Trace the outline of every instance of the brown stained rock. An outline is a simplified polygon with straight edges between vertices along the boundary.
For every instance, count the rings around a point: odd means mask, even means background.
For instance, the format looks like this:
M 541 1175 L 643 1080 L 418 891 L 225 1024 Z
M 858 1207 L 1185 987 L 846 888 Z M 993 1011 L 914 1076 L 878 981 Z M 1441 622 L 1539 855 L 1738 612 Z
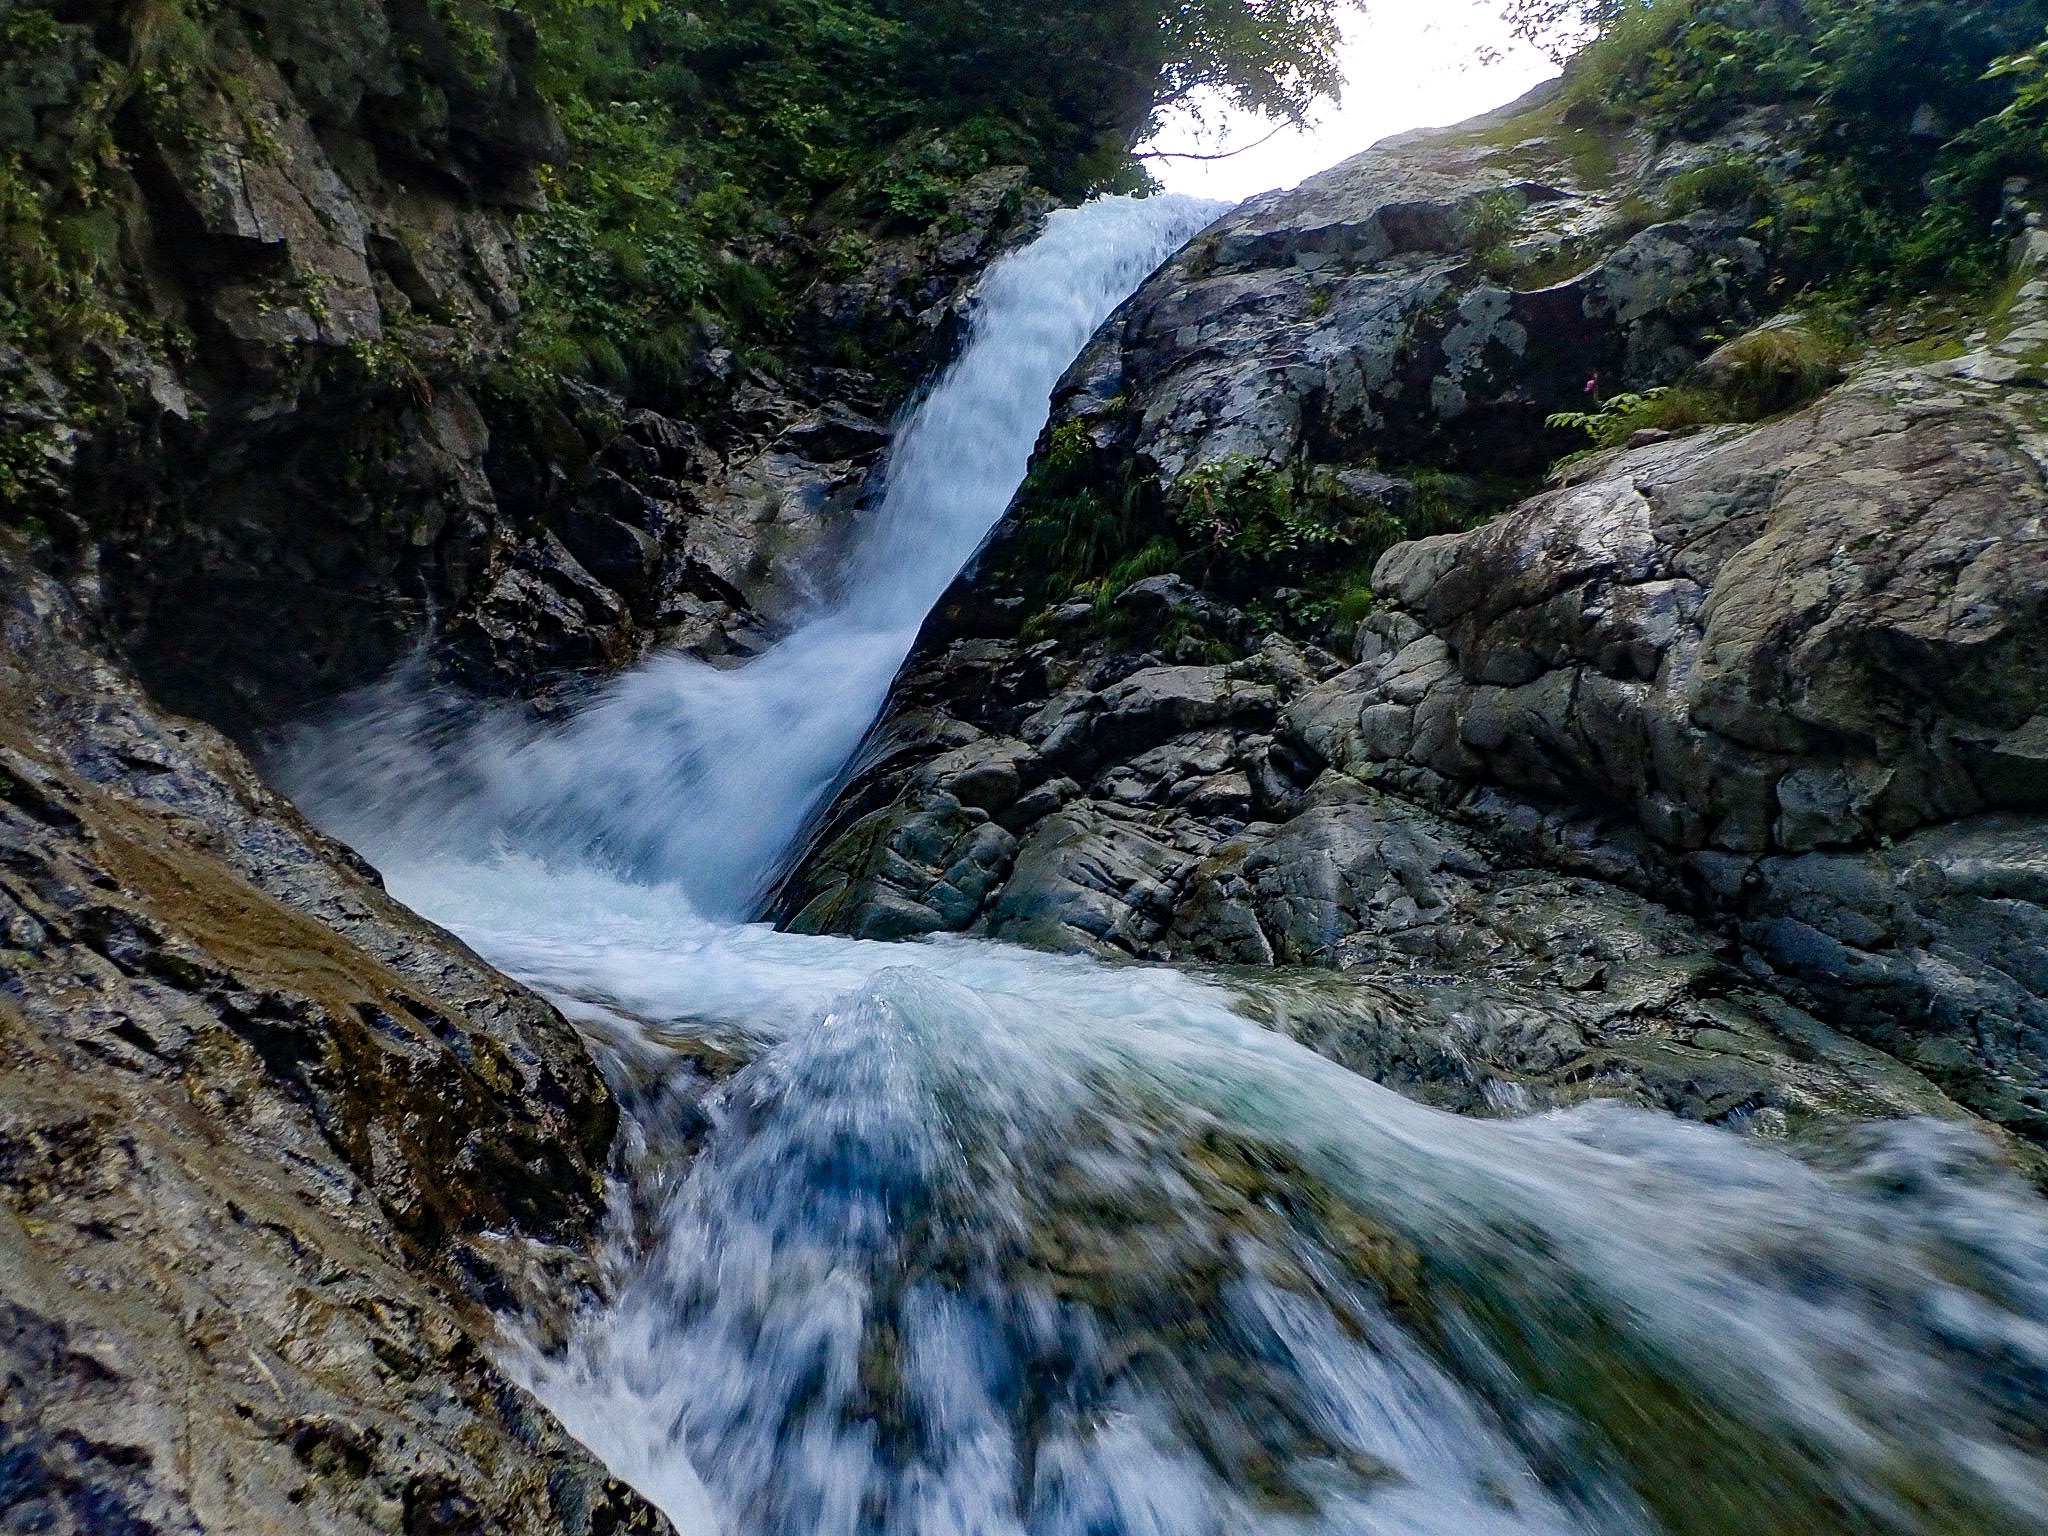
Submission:
M 668 1529 L 489 1363 L 492 1307 L 568 1305 L 585 1285 L 616 1109 L 590 1058 L 561 1017 L 385 896 L 369 872 L 262 787 L 237 752 L 207 728 L 158 714 L 120 673 L 83 649 L 66 599 L 8 554 L 0 626 L 0 1382 L 0 1456 L 9 1468 L 0 1525 L 92 1535 L 120 1530 L 601 1533 Z

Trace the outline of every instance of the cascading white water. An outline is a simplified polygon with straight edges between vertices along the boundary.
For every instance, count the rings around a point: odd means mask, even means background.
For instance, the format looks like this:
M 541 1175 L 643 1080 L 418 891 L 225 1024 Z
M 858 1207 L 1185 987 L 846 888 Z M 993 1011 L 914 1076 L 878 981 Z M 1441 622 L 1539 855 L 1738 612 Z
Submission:
M 375 815 L 404 817 L 408 836 L 449 851 L 465 835 L 473 855 L 502 837 L 553 861 L 597 862 L 635 879 L 680 885 L 702 915 L 742 920 L 755 912 L 786 852 L 873 722 L 926 614 L 989 533 L 1021 481 L 1056 382 L 1095 330 L 1159 263 L 1220 210 L 1195 198 L 1111 199 L 1054 214 L 1036 243 L 991 268 L 979 290 L 969 346 L 908 422 L 892 455 L 884 495 L 837 586 L 839 599 L 750 666 L 724 670 L 682 655 L 659 656 L 619 680 L 564 729 L 541 733 L 466 720 L 459 741 L 433 733 L 424 714 L 401 742 L 432 735 L 431 753 L 413 756 L 413 792 Z
M 1188 202 L 1112 200 L 1057 216 L 1041 241 L 991 272 L 967 351 L 903 433 L 886 500 L 834 606 L 766 657 L 734 672 L 663 658 L 621 681 L 565 726 L 541 731 L 389 694 L 303 743 L 286 773 L 308 806 L 377 861 L 397 893 L 560 1002 L 612 1060 L 639 1142 L 614 1241 L 617 1298 L 561 1351 L 516 1362 L 563 1420 L 695 1536 L 1273 1536 L 1289 1533 L 2048 1531 L 2048 1218 L 1964 1132 L 1917 1123 L 1874 1134 L 1832 1175 L 1732 1135 L 1611 1108 L 1495 1123 L 1426 1111 L 1244 1020 L 1231 994 L 1192 977 L 953 941 L 897 946 L 784 935 L 740 922 L 870 723 L 923 615 L 1013 493 L 1056 377 L 1103 315 L 1209 212 Z M 690 1042 L 711 1042 L 749 1064 L 715 1088 L 697 1078 Z

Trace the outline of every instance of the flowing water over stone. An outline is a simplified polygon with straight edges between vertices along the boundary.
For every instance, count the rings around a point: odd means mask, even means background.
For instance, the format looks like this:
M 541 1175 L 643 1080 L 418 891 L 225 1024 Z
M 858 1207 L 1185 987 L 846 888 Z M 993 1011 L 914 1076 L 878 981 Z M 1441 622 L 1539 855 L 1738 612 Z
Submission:
M 615 1301 L 524 1358 L 525 1375 L 569 1427 L 698 1536 L 1221 1536 L 1258 1532 L 2018 1532 L 2048 1529 L 2048 1219 L 1968 1131 L 1910 1121 L 1843 1139 L 1824 1168 L 1739 1136 L 1607 1106 L 1510 1122 L 1459 1119 L 1417 1106 L 1246 1020 L 1232 989 L 1197 977 L 955 941 L 898 946 L 784 935 L 745 922 L 856 749 L 927 609 L 999 515 L 1021 476 L 1055 379 L 1114 305 L 1212 211 L 1163 198 L 1060 213 L 1039 241 L 989 274 L 967 352 L 905 428 L 887 494 L 830 607 L 770 654 L 738 671 L 657 658 L 549 729 L 392 688 L 301 745 L 288 774 L 313 810 L 380 864 L 395 892 L 561 1003 L 607 1056 L 633 1118 L 613 1246 Z

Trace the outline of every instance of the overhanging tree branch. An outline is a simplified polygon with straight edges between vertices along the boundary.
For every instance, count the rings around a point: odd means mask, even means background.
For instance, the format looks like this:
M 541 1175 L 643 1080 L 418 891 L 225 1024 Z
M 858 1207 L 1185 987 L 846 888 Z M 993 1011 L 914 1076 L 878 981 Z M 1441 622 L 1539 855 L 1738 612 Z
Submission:
M 1271 131 L 1254 142 L 1228 151 L 1213 153 L 1188 152 L 1138 151 L 1133 158 L 1144 160 L 1180 160 L 1210 162 L 1226 160 L 1262 147 L 1296 124 L 1292 122 L 1282 122 Z

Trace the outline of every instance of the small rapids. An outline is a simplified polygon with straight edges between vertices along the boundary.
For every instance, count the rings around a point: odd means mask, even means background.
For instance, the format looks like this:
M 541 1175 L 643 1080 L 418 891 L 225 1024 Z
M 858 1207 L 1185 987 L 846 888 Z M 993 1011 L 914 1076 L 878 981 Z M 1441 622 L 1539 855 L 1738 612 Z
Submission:
M 389 686 L 301 740 L 281 771 L 313 813 L 379 864 L 394 892 L 560 1003 L 605 1057 L 632 1120 L 611 1240 L 612 1298 L 558 1348 L 522 1347 L 511 1363 L 570 1428 L 694 1536 L 1485 1536 L 1489 1533 L 2015 1533 L 2048 1531 L 2048 1213 L 1971 1132 L 1926 1121 L 1864 1129 L 1817 1164 L 1737 1135 L 1608 1105 L 1488 1122 L 1422 1108 L 1245 1019 L 1236 993 L 1195 976 L 948 939 L 903 946 L 786 935 L 746 921 L 867 731 L 927 609 L 998 518 L 1021 476 L 1057 376 L 1125 294 L 1215 211 L 1187 201 L 1109 199 L 1069 213 L 989 275 L 966 353 L 905 426 L 885 498 L 831 605 L 769 655 L 737 671 L 659 657 L 552 727 Z

